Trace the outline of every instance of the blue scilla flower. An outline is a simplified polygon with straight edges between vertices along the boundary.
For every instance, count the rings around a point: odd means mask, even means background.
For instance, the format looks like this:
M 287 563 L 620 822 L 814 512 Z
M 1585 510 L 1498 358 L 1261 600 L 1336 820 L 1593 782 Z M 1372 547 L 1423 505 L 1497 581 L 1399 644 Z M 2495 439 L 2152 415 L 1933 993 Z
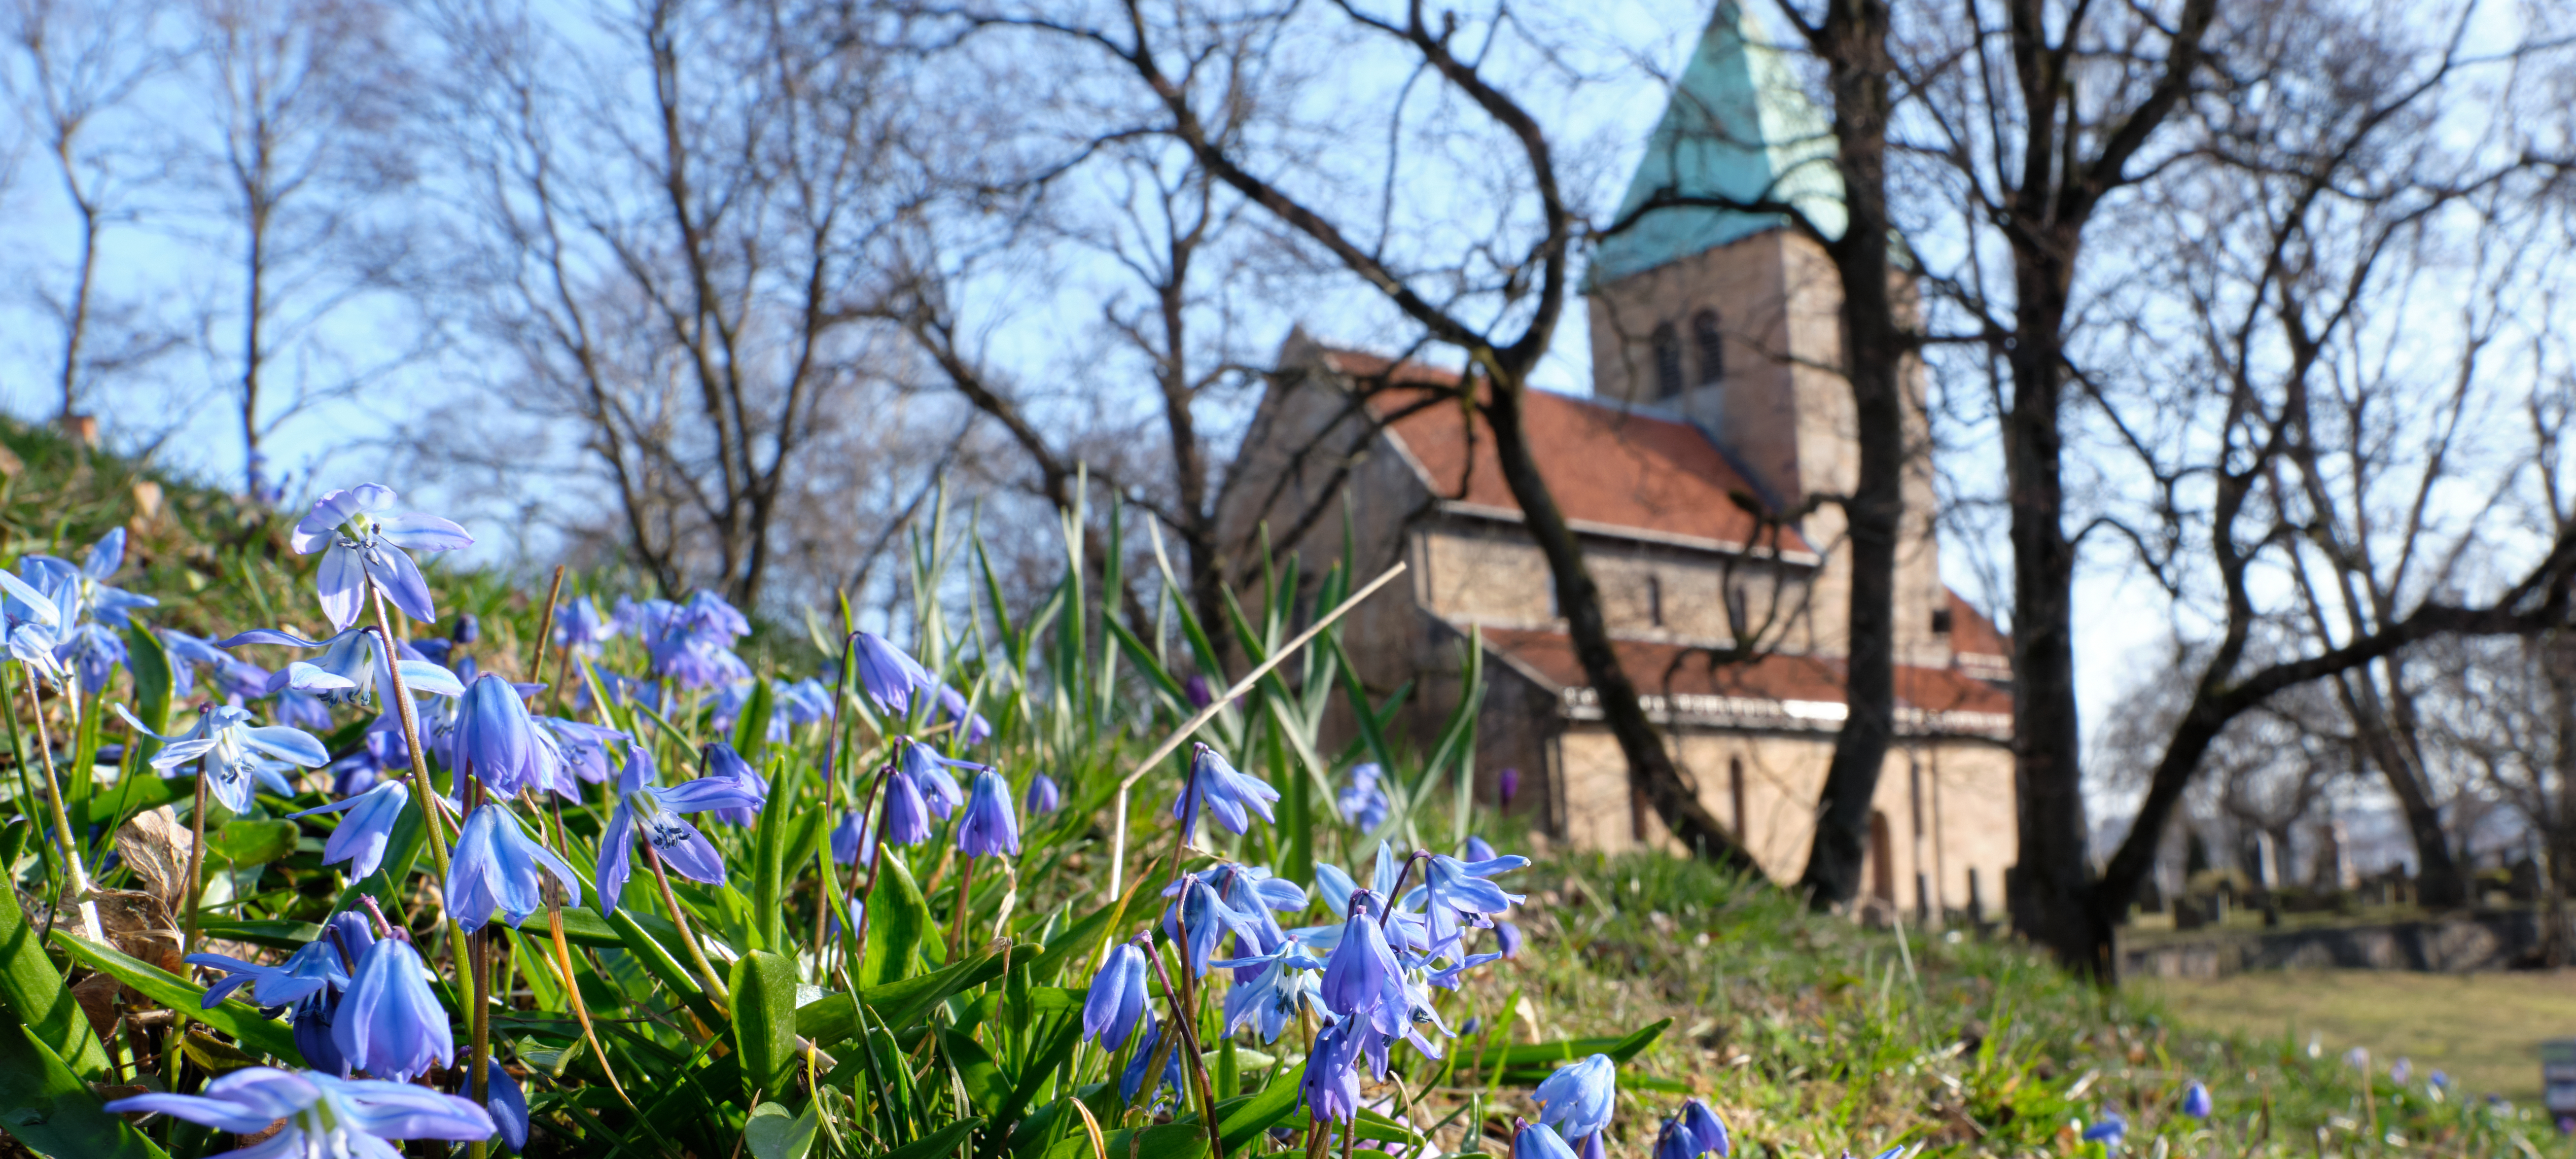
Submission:
M 288 820 L 325 813 L 347 812 L 324 846 L 323 865 L 349 862 L 352 880 L 367 877 L 380 867 L 394 827 L 410 800 L 409 786 L 397 781 L 385 781 L 368 790 L 336 802 L 288 815 Z
M 2207 1088 L 2201 1081 L 2195 1080 L 2187 1086 L 2181 1102 L 2181 1111 L 2191 1118 L 2206 1119 L 2213 1113 L 2213 1101 Z
M 1197 875 L 1216 890 L 1223 903 L 1243 918 L 1252 930 L 1249 948 L 1238 946 L 1238 953 L 1267 954 L 1288 939 L 1273 911 L 1293 913 L 1305 909 L 1308 903 L 1305 891 L 1294 883 L 1272 875 L 1266 867 L 1247 866 L 1232 862 L 1222 862 Z M 1250 971 L 1238 971 L 1238 979 L 1250 977 Z
M 195 953 L 181 959 L 185 964 L 223 971 L 228 975 L 207 989 L 201 1000 L 201 1009 L 213 1009 L 237 991 L 248 988 L 252 1002 L 264 1008 L 287 1007 L 335 984 L 345 987 L 351 976 L 338 951 L 325 937 L 297 949 L 284 962 L 273 966 L 251 963 L 217 953 Z
M 897 765 L 885 774 L 885 841 L 890 844 L 908 846 L 918 845 L 928 840 L 931 834 L 929 808 L 919 785 L 913 776 Z
M 1663 1120 L 1653 1150 L 1653 1159 L 1695 1159 L 1702 1153 L 1695 1135 L 1677 1118 Z
M 290 542 L 298 555 L 324 551 L 316 582 L 321 606 L 335 629 L 346 629 L 358 620 L 370 581 L 394 605 L 418 621 L 433 622 L 437 619 L 426 581 L 407 551 L 445 551 L 469 546 L 475 541 L 460 525 L 443 518 L 417 513 L 392 513 L 398 494 L 380 483 L 325 493 L 296 525 Z
M 309 1067 L 336 1076 L 347 1078 L 353 1067 L 340 1051 L 334 1037 L 339 1004 L 351 980 L 347 971 L 373 946 L 374 938 L 365 916 L 342 911 L 325 923 L 323 935 L 311 945 L 325 947 L 336 969 L 325 986 L 294 1003 L 292 1017 L 292 1035 L 297 1048 Z
M 2128 1129 L 2128 1125 L 2124 1117 L 2113 1111 L 2105 1111 L 2100 1120 L 2085 1127 L 2081 1134 L 2082 1141 L 2116 1141 L 2123 1137 Z
M 518 1081 L 495 1059 L 486 1059 L 486 1111 L 496 1127 L 499 1136 L 513 1152 L 524 1151 L 530 1130 L 530 1116 L 524 1093 Z M 455 1097 L 470 1100 L 470 1079 L 461 1072 L 457 1080 Z
M 1516 924 L 1510 921 L 1498 921 L 1495 925 L 1496 947 L 1504 959 L 1514 959 L 1518 957 L 1524 941 L 1524 936 Z
M 1468 862 L 1486 861 L 1495 859 L 1498 855 L 1494 847 L 1481 836 L 1470 835 L 1465 841 L 1462 850 L 1461 859 Z
M 557 717 L 532 717 L 533 722 L 553 743 L 564 769 L 581 781 L 595 784 L 605 782 L 616 774 L 610 755 L 610 745 L 630 739 L 626 732 L 610 727 Z
M 1382 767 L 1373 761 L 1354 766 L 1349 772 L 1349 783 L 1338 792 L 1337 803 L 1343 819 L 1364 832 L 1373 832 L 1383 824 L 1389 812 L 1390 802 L 1381 785 Z
M 259 1133 L 284 1120 L 278 1134 L 254 1146 L 223 1153 L 243 1159 L 287 1159 L 291 1157 L 391 1159 L 398 1154 L 385 1140 L 430 1139 L 471 1141 L 489 1139 L 496 1128 L 489 1114 L 467 1100 L 399 1082 L 343 1079 L 310 1072 L 295 1073 L 268 1067 L 248 1067 L 211 1080 L 200 1094 L 144 1093 L 105 1104 L 110 1113 L 161 1113 L 195 1123 L 245 1135 Z
M 1185 942 L 1185 953 L 1193 977 L 1204 976 L 1218 943 L 1228 932 L 1250 941 L 1258 938 L 1259 928 L 1255 919 L 1226 904 L 1215 888 L 1200 876 L 1186 874 L 1164 889 L 1164 896 L 1172 898 L 1163 915 L 1162 929 L 1177 942 Z
M 1246 1026 L 1256 1026 L 1264 1042 L 1274 1042 L 1303 1009 L 1323 1010 L 1317 973 L 1326 963 L 1308 956 L 1300 945 L 1283 939 L 1276 948 L 1265 954 L 1210 962 L 1211 966 L 1236 969 L 1237 979 L 1227 992 L 1224 1004 L 1224 1032 L 1230 1036 Z
M 158 599 L 113 588 L 105 583 L 121 566 L 127 535 L 122 527 L 108 531 L 85 554 L 80 566 L 52 556 L 30 554 L 21 563 L 36 586 L 53 593 L 66 623 L 91 620 L 120 629 L 129 626 L 133 609 L 158 606 Z
M 965 794 L 949 770 L 960 769 L 972 773 L 986 771 L 988 766 L 970 761 L 942 756 L 933 746 L 906 738 L 899 752 L 899 767 L 910 776 L 929 813 L 943 820 L 949 818 L 965 801 Z
M 750 667 L 731 651 L 732 641 L 750 631 L 747 620 L 715 593 L 701 590 L 684 603 L 655 599 L 640 601 L 621 598 L 616 610 L 616 621 L 646 644 L 650 674 L 688 688 L 718 687 L 751 678 Z
M 1325 1006 L 1343 1019 L 1369 1019 L 1384 1033 L 1401 1033 L 1407 1011 L 1400 967 L 1373 912 L 1379 901 L 1370 890 L 1354 892 L 1339 943 L 1331 951 L 1320 987 Z
M 154 630 L 170 663 L 175 698 L 184 699 L 193 696 L 198 670 L 204 668 L 219 669 L 231 661 L 230 657 L 204 639 L 173 629 L 162 628 Z
M 978 745 L 990 737 L 992 730 L 990 722 L 979 713 L 970 712 L 966 697 L 944 683 L 937 690 L 937 698 L 944 718 L 956 725 L 964 744 L 971 746 Z
M 1151 1065 L 1161 1032 L 1160 1022 L 1150 1012 L 1146 1013 L 1144 1030 L 1120 1080 L 1121 1099 L 1132 1104 L 1136 1100 Z M 1154 1092 L 1158 1099 L 1164 1090 L 1179 1093 L 1183 1082 L 1181 1057 L 1182 1049 L 1177 1043 L 1170 1053 Z
M 832 715 L 833 689 L 817 678 L 809 677 L 778 686 L 776 692 L 778 715 L 790 724 L 801 726 L 825 722 Z
M 1542 1108 L 1542 1122 L 1560 1128 L 1565 1135 L 1580 1139 L 1599 1133 L 1611 1120 L 1616 1098 L 1616 1066 L 1608 1056 L 1596 1053 L 1581 1061 L 1557 1070 L 1538 1085 L 1533 1096 Z
M 1191 772 L 1183 793 L 1173 804 L 1171 814 L 1178 820 L 1185 839 L 1195 833 L 1202 808 L 1213 812 L 1219 824 L 1238 835 L 1248 831 L 1250 813 L 1259 815 L 1266 823 L 1275 821 L 1270 803 L 1279 800 L 1279 792 L 1261 779 L 1239 772 L 1214 749 L 1203 743 L 1194 744 Z
M 881 636 L 862 630 L 853 634 L 852 644 L 858 676 L 862 689 L 882 714 L 901 715 L 908 711 L 916 693 L 936 690 L 938 683 L 919 662 Z
M 1695 1097 L 1685 1100 L 1679 1119 L 1695 1140 L 1698 1154 L 1714 1154 L 1724 1158 L 1731 1153 L 1731 1135 L 1723 1120 L 1703 1101 Z
M 956 844 L 958 851 L 968 857 L 1002 855 L 1016 856 L 1020 850 L 1018 822 L 1009 785 L 998 772 L 987 769 L 976 774 L 971 795 L 956 830 Z
M 53 598 L 14 574 L 0 570 L 0 622 L 4 622 L 9 658 L 23 663 L 33 675 L 60 686 L 68 676 L 56 654 L 57 645 L 73 624 Z
M 1113 1052 L 1123 1045 L 1145 1015 L 1148 1007 L 1147 966 L 1143 951 L 1131 941 L 1114 946 L 1092 981 L 1083 1007 L 1083 1037 L 1097 1039 Z
M 588 596 L 582 596 L 558 607 L 553 632 L 553 644 L 560 648 L 568 648 L 584 656 L 596 656 L 604 644 L 619 635 L 619 626 L 602 611 L 595 600 Z
M 1436 853 L 1429 858 L 1424 873 L 1424 902 L 1428 936 L 1433 948 L 1454 944 L 1464 928 L 1483 928 L 1492 925 L 1492 918 L 1524 900 L 1524 896 L 1506 893 L 1488 878 L 1528 865 L 1528 858 L 1512 856 L 1471 863 Z
M 247 710 L 230 706 L 207 706 L 192 729 L 172 737 L 154 733 L 118 704 L 117 711 L 134 731 L 163 740 L 166 745 L 150 762 L 167 777 L 172 769 L 197 760 L 201 776 L 206 776 L 210 795 L 236 814 L 249 810 L 256 781 L 283 795 L 292 796 L 293 790 L 279 770 L 286 767 L 318 768 L 329 762 L 328 752 L 318 740 L 299 729 L 283 726 L 252 727 Z
M 728 824 L 747 826 L 753 823 L 769 792 L 769 783 L 726 742 L 716 741 L 704 746 L 705 777 L 731 782 L 754 800 L 752 805 L 718 808 L 707 811 L 710 819 Z
M 1533 1123 L 1521 1121 L 1514 1137 L 1512 1159 L 1575 1159 L 1574 1153 L 1561 1136 L 1545 1122 Z
M 128 657 L 127 646 L 119 633 L 98 622 L 83 622 L 72 627 L 56 647 L 56 657 L 84 688 L 96 689 L 105 687 L 116 668 L 125 665 Z
M 484 803 L 467 817 L 456 841 L 445 885 L 446 910 L 468 933 L 480 928 L 498 911 L 514 929 L 544 905 L 540 871 L 551 872 L 570 898 L 579 899 L 580 883 L 569 864 L 528 837 L 516 819 L 499 803 Z
M 639 830 L 654 854 L 673 872 L 695 881 L 713 883 L 725 880 L 725 866 L 710 842 L 681 815 L 713 809 L 748 807 L 759 804 L 738 782 L 709 776 L 668 788 L 652 785 L 657 771 L 647 749 L 631 744 L 619 783 L 620 802 L 600 840 L 596 880 L 602 912 L 614 912 L 631 868 L 630 861 Z
M 453 1064 L 454 1040 L 448 1017 L 429 987 L 427 972 L 417 951 L 402 937 L 378 938 L 358 959 L 346 992 L 342 995 L 333 1027 L 333 1042 L 348 1065 L 376 1077 L 408 1082 L 434 1067 Z
M 323 651 L 314 661 L 294 661 L 273 676 L 262 694 L 278 694 L 290 690 L 311 695 L 329 705 L 373 706 L 378 689 L 392 687 L 387 652 L 380 647 L 375 631 L 352 627 L 322 641 L 309 640 L 279 629 L 253 629 L 213 643 L 216 648 L 229 649 L 253 643 Z M 454 672 L 427 659 L 408 644 L 399 647 L 394 658 L 408 692 L 457 697 L 466 690 Z
M 864 811 L 846 809 L 830 835 L 830 846 L 834 860 L 839 864 L 849 864 L 855 861 L 865 864 L 872 862 L 874 854 L 867 839 L 873 835 L 873 827 L 867 825 Z
M 1034 775 L 1026 795 L 1026 808 L 1033 816 L 1053 813 L 1062 807 L 1062 794 L 1060 786 L 1050 775 L 1041 772 Z
M 727 684 L 719 688 L 712 703 L 710 722 L 716 729 L 729 735 L 735 730 L 742 714 L 748 706 L 758 682 L 746 679 Z M 773 709 L 764 726 L 762 740 L 771 744 L 784 744 L 790 737 L 790 720 L 782 700 L 773 703 Z
M 526 707 L 520 687 L 491 673 L 476 677 L 458 701 L 452 731 L 446 745 L 449 764 L 461 774 L 470 774 L 500 796 L 515 796 L 524 788 L 554 788 L 560 759 L 559 751 L 540 734 Z
M 1325 1028 L 1315 1039 L 1302 1082 L 1302 1097 L 1312 1119 L 1318 1122 L 1350 1122 L 1359 1107 L 1359 1066 L 1364 1050 L 1365 1027 L 1356 1020 L 1345 1019 Z

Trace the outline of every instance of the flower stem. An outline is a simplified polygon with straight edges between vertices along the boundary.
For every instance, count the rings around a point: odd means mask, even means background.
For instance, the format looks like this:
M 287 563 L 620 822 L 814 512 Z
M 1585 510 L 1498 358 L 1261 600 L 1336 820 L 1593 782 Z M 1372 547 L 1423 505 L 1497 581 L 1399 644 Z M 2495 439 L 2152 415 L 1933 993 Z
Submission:
M 952 918 L 947 957 L 948 963 L 955 963 L 962 947 L 963 933 L 970 888 L 976 862 L 975 858 L 967 856 L 957 888 L 957 896 Z
M 843 706 L 849 696 L 848 683 L 854 664 L 855 634 L 849 632 L 845 621 L 845 643 L 836 680 L 832 714 L 824 747 L 822 766 L 822 816 L 827 827 L 834 824 L 833 806 L 837 777 L 837 764 L 848 740 L 842 732 Z M 824 936 L 831 906 L 827 888 L 818 888 L 818 903 L 812 943 L 815 951 L 817 981 L 821 981 L 830 948 Z M 827 840 L 819 852 L 820 873 L 827 881 L 832 871 L 831 852 Z
M 860 860 L 865 865 L 867 877 L 863 885 L 858 882 L 860 864 L 854 864 L 851 871 L 856 900 L 860 907 L 854 923 L 853 937 L 861 958 L 860 967 L 863 974 L 870 912 L 867 902 L 872 894 L 882 859 L 886 854 L 881 827 L 870 823 L 882 805 L 883 796 L 894 765 L 889 761 L 880 768 L 875 786 L 870 790 L 862 820 L 863 842 Z M 844 961 L 844 974 L 848 970 Z
M 1176 988 L 1174 973 L 1166 970 L 1160 954 L 1148 951 L 1146 958 L 1163 984 L 1167 996 L 1172 1002 L 1172 1033 L 1165 1041 L 1187 1054 L 1187 1074 L 1198 1100 L 1212 1159 L 1225 1159 L 1220 1125 L 1215 1115 L 1212 1087 L 1200 1054 L 1196 1030 L 1196 1008 L 1189 982 L 1186 925 L 1180 922 L 1176 906 L 1176 926 L 1182 936 L 1174 942 L 1175 952 L 1183 959 L 1182 968 L 1176 973 L 1181 982 Z M 1147 1093 L 1162 1078 L 1158 1069 L 1146 1075 Z
M 470 960 L 471 998 L 473 1006 L 468 1078 L 472 1102 L 477 1107 L 489 1107 L 489 998 L 490 980 L 489 923 L 466 936 L 465 948 Z M 484 1140 L 473 1140 L 468 1143 L 467 1154 L 470 1159 L 484 1159 L 489 1144 Z
M 449 866 L 449 854 L 441 816 L 436 807 L 414 702 L 410 696 L 399 666 L 399 655 L 382 595 L 370 576 L 368 590 L 377 621 L 377 629 L 400 725 L 405 738 L 416 804 L 423 813 L 430 852 L 440 880 L 445 881 Z
M 81 914 L 85 934 L 93 942 L 104 941 L 90 880 L 74 837 L 52 755 L 43 709 L 37 693 L 37 681 L 31 673 L 26 686 L 35 725 L 48 799 L 58 843 L 64 855 L 67 877 Z M 201 767 L 196 845 L 192 858 L 199 868 L 191 875 L 193 880 L 202 869 L 203 784 L 204 774 Z M 189 898 L 191 934 L 194 927 L 193 918 L 197 897 Z
M 648 839 L 639 843 L 654 874 L 662 900 L 669 911 L 683 943 L 707 988 L 707 995 L 722 1009 L 730 1011 L 729 992 L 705 956 L 671 887 L 663 863 Z

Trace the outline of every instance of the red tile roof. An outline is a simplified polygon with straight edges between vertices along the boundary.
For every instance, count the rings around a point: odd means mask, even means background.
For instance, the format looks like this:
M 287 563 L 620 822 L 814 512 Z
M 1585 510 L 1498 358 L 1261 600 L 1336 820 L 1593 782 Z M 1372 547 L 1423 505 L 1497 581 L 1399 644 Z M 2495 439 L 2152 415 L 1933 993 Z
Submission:
M 1763 529 L 1747 506 L 1762 507 L 1757 491 L 1694 426 L 1564 395 L 1532 390 L 1527 397 L 1526 420 L 1539 466 L 1567 519 L 1602 527 L 1713 543 L 1737 550 L 1750 543 L 1787 552 L 1811 552 L 1793 528 Z M 1441 498 L 1517 516 L 1520 510 L 1502 476 L 1490 426 L 1478 414 L 1471 434 L 1457 406 L 1437 404 L 1434 390 L 1405 387 L 1409 382 L 1455 387 L 1456 372 L 1337 349 L 1322 354 L 1327 368 L 1359 379 L 1383 378 L 1389 385 L 1368 400 L 1376 415 L 1393 417 L 1389 432 L 1427 476 L 1425 483 Z
M 1951 647 L 1955 653 L 2009 658 L 2011 651 L 2008 638 L 2004 637 L 1994 623 L 1975 606 L 1956 592 L 1945 589 L 1952 616 Z
M 1742 663 L 1716 664 L 1706 651 L 1648 641 L 1618 641 L 1615 645 L 1626 674 L 1648 700 L 1648 711 L 1758 725 L 1769 719 L 1781 727 L 1834 728 L 1842 718 L 1845 703 L 1842 661 L 1807 656 L 1771 654 Z M 2012 696 L 2007 692 L 1955 670 L 1899 665 L 1895 677 L 1901 730 L 2009 735 Z M 1550 631 L 1485 628 L 1486 646 L 1547 685 L 1580 714 L 1591 702 L 1589 684 L 1567 635 Z

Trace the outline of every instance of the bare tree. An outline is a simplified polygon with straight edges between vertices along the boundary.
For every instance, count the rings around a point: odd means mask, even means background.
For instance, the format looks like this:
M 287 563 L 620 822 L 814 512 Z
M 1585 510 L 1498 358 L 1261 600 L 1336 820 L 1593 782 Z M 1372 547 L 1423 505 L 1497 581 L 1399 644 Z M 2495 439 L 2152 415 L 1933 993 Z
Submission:
M 348 397 L 420 357 L 428 338 L 385 342 L 401 333 L 395 325 L 370 325 L 378 344 L 353 360 L 333 327 L 345 324 L 355 304 L 391 286 L 408 251 L 408 234 L 387 214 L 391 196 L 417 176 L 401 133 L 404 95 L 412 77 L 392 8 L 375 0 L 200 0 L 193 12 L 205 43 L 200 66 L 216 123 L 215 165 L 225 243 L 233 248 L 239 295 L 229 312 L 230 339 L 215 333 L 220 320 L 209 316 L 204 343 L 221 364 L 236 406 L 250 491 L 263 491 L 264 440 L 285 423 L 324 401 Z
M 938 463 L 967 437 L 940 408 L 909 405 L 880 387 L 912 370 L 883 308 L 907 222 L 924 189 L 896 126 L 925 107 L 878 41 L 872 10 L 775 2 L 734 6 L 647 0 L 558 27 L 549 12 L 459 1 L 432 14 L 451 56 L 445 110 L 472 216 L 457 289 L 475 304 L 468 323 L 507 355 L 486 372 L 485 421 L 568 442 L 536 455 L 462 431 L 443 441 L 450 461 L 509 478 L 515 465 L 556 480 L 613 512 L 615 542 L 667 594 L 708 585 L 749 606 L 762 599 L 782 558 L 810 560 L 803 596 L 826 594 L 853 561 L 814 546 L 825 540 L 854 554 L 878 529 L 863 510 L 903 508 L 911 476 L 871 471 L 882 486 L 833 491 L 818 481 L 848 479 L 848 467 Z
M 2151 866 L 2168 820 L 2231 721 L 2314 679 L 2362 680 L 2409 644 L 2443 635 L 2544 631 L 2568 616 L 2576 540 L 2559 531 L 2524 550 L 2494 553 L 2476 527 L 2530 453 L 2504 447 L 2458 531 L 2447 535 L 2430 497 L 2459 482 L 2467 465 L 2440 441 L 2461 428 L 2440 399 L 2383 427 L 2379 410 L 2405 411 L 2385 360 L 2421 328 L 2386 289 L 2434 263 L 2413 241 L 2435 235 L 2455 211 L 2484 245 L 2499 245 L 2548 198 L 2555 169 L 2524 155 L 2450 157 L 2429 127 L 2469 92 L 2460 74 L 2480 64 L 2454 39 L 2420 43 L 2414 28 L 2351 9 L 2286 2 L 2213 20 L 2206 7 L 2187 3 L 2172 22 L 2069 34 L 2067 52 L 2108 37 L 2121 51 L 2100 64 L 2117 99 L 2035 92 L 2074 57 L 2037 56 L 2040 6 L 2012 40 L 2030 124 L 2057 126 L 2015 172 L 2076 181 L 2037 201 L 2032 186 L 1978 184 L 1974 213 L 2000 215 L 2014 279 L 2009 311 L 1966 280 L 1951 284 L 2012 370 L 2005 434 L 2016 547 L 2023 858 L 2012 892 L 2017 925 L 2080 969 L 2112 977 L 2111 936 Z M 2087 526 L 2127 541 L 2214 635 L 2126 835 L 2097 878 L 2085 862 L 2064 635 L 2072 554 L 2060 456 L 2070 404 L 2057 389 L 2072 385 L 2134 474 L 2105 473 L 2148 499 L 2131 509 L 2108 503 Z M 2082 224 L 2098 213 L 2121 213 L 2147 245 L 2094 258 L 2133 266 L 2070 315 Z M 2168 142 L 2142 198 L 2112 206 L 2101 195 L 2131 179 L 2128 163 L 2159 133 Z M 2063 120 L 2107 102 L 2135 107 L 2097 130 Z M 2203 67 L 2197 42 L 2215 28 L 2229 50 Z M 2136 54 L 2168 28 L 2183 34 L 2157 58 Z M 2101 144 L 2099 157 L 2055 155 L 2062 141 Z M 2481 269 L 2473 296 L 2513 282 Z M 2517 559 L 2479 575 L 2468 562 Z
M 1114 63 L 1139 88 L 1133 122 L 1185 146 L 1204 170 L 1276 225 L 1370 288 L 1382 303 L 1431 342 L 1458 351 L 1467 364 L 1450 401 L 1474 407 L 1492 429 L 1503 477 L 1549 569 L 1576 653 L 1629 766 L 1632 781 L 1682 845 L 1749 866 L 1750 859 L 1690 790 L 1646 715 L 1609 639 L 1598 586 L 1584 565 L 1583 549 L 1535 463 L 1523 410 L 1531 378 L 1561 322 L 1584 224 L 1565 198 L 1555 143 L 1536 115 L 1482 67 L 1499 40 L 1522 35 L 1515 22 L 1492 15 L 1475 22 L 1454 12 L 1434 26 L 1418 2 L 1393 19 L 1338 5 L 1342 26 L 1363 50 L 1389 50 L 1439 87 L 1439 96 L 1477 128 L 1448 124 L 1449 145 L 1501 166 L 1478 173 L 1500 183 L 1480 215 L 1499 224 L 1459 242 L 1449 227 L 1410 234 L 1394 225 L 1412 206 L 1390 167 L 1381 196 L 1338 201 L 1289 165 L 1270 142 L 1228 138 L 1227 102 L 1243 95 L 1242 72 L 1263 62 L 1225 51 L 1246 33 L 1297 18 L 1294 12 L 1129 5 L 1102 14 L 981 9 L 952 13 L 973 28 L 1060 38 Z M 1402 137 L 1401 100 L 1392 132 Z
M 157 5 L 119 0 L 15 0 L 5 9 L 6 37 L 13 58 L 0 73 L 0 90 L 10 97 L 26 130 L 45 155 L 75 226 L 69 284 L 55 291 L 37 279 L 35 293 L 61 332 L 52 377 L 58 395 L 57 420 L 69 428 L 99 385 L 161 357 L 179 344 L 181 335 L 153 324 L 138 303 L 112 300 L 101 284 L 103 248 L 110 229 L 132 221 L 140 193 L 165 167 L 142 142 L 138 126 L 101 123 L 134 112 L 138 97 L 179 63 L 164 42 Z

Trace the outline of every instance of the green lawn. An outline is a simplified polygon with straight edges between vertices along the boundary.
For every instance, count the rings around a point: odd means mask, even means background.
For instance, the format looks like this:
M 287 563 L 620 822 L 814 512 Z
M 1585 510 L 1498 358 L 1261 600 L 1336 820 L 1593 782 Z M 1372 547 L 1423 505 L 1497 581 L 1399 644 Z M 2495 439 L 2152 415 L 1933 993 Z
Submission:
M 2252 972 L 2214 981 L 2153 979 L 2134 984 L 2135 991 L 2160 998 L 2181 1021 L 2211 1029 L 2264 1037 L 2290 1036 L 2303 1047 L 2313 1034 L 2328 1058 L 2357 1045 L 2370 1050 L 2379 1068 L 2401 1056 L 2411 1058 L 2419 1074 L 2436 1067 L 2448 1071 L 2463 1094 L 2497 1093 L 2521 1103 L 2537 1100 L 2539 1089 L 2538 1044 L 2549 1038 L 2576 1037 L 2576 971 L 2450 975 L 2389 971 L 2333 970 Z

